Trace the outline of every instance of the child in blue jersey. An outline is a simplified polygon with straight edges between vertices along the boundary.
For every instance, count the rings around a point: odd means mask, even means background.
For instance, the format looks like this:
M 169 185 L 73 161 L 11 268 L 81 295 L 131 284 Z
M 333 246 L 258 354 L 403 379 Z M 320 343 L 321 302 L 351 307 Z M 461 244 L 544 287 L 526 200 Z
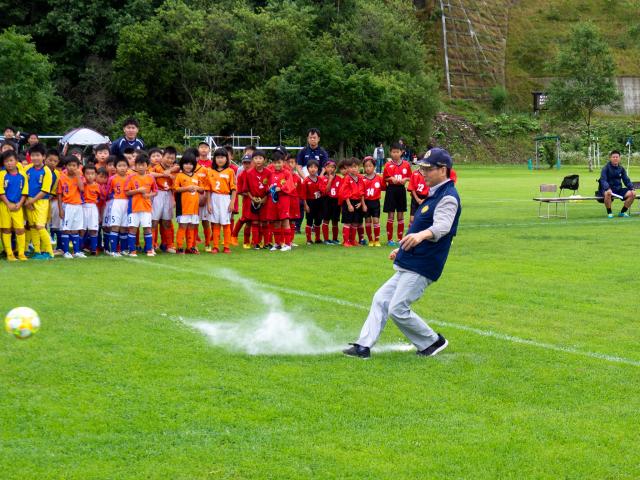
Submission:
M 29 193 L 24 205 L 32 243 L 34 248 L 34 259 L 53 259 L 53 251 L 49 234 L 45 227 L 48 221 L 50 198 L 53 180 L 53 175 L 50 169 L 44 164 L 46 149 L 43 144 L 37 143 L 29 148 L 29 155 L 32 163 L 25 170 L 28 179 Z
M 18 170 L 18 158 L 16 152 L 9 149 L 0 156 L 0 163 L 3 168 L 0 172 L 0 228 L 2 232 L 2 239 L 8 261 L 27 260 L 25 253 L 25 223 L 23 211 L 23 206 L 28 193 L 28 181 L 26 175 Z M 18 253 L 17 260 L 13 252 L 11 242 L 11 232 L 15 232 Z

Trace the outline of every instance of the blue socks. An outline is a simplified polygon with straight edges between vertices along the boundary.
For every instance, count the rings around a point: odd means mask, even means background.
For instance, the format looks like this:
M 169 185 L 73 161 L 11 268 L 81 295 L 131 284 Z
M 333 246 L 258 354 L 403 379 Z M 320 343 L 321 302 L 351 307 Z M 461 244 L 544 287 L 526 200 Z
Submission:
M 80 238 L 79 234 L 72 234 L 71 237 L 72 244 L 73 246 L 74 254 L 76 254 L 81 251 L 80 246 Z
M 131 252 L 135 252 L 136 250 L 136 235 L 134 234 L 128 234 L 128 250 Z
M 120 248 L 121 252 L 124 252 L 128 250 L 128 235 L 125 233 L 120 232 L 119 237 Z
M 113 253 L 117 252 L 118 240 L 118 232 L 110 232 L 109 237 L 109 243 L 110 247 L 109 250 Z
M 98 235 L 94 235 L 96 236 L 90 236 L 89 239 L 89 248 L 92 254 L 97 252 L 98 242 Z
M 58 244 L 61 248 L 64 253 L 69 253 L 69 235 L 62 233 L 62 235 L 58 235 L 57 238 Z
M 145 251 L 148 252 L 152 250 L 153 248 L 153 238 L 151 233 L 147 234 L 144 234 L 145 247 Z

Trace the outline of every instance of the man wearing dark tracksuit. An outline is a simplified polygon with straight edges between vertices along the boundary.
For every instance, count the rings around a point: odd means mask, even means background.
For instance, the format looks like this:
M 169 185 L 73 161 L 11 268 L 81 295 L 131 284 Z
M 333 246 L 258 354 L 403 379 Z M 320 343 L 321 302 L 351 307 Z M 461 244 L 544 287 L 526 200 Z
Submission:
M 343 352 L 345 355 L 362 358 L 370 358 L 370 349 L 377 341 L 389 317 L 416 347 L 419 355 L 432 356 L 444 349 L 449 344 L 445 338 L 431 329 L 420 316 L 411 310 L 411 304 L 419 299 L 430 284 L 438 280 L 444 268 L 453 238 L 456 234 L 461 209 L 460 200 L 453 181 L 449 178 L 452 162 L 448 151 L 438 148 L 433 148 L 426 153 L 424 157 L 417 162 L 429 187 L 429 194 L 416 212 L 415 217 L 408 234 L 401 240 L 399 248 L 392 251 L 389 258 L 394 261 L 395 273 L 374 295 L 367 319 L 361 330 L 359 339 Z
M 599 196 L 604 196 L 603 200 L 606 208 L 608 218 L 613 218 L 613 214 L 611 209 L 613 198 L 619 198 L 624 204 L 618 217 L 629 217 L 628 210 L 632 204 L 635 198 L 635 194 L 633 185 L 624 168 L 620 163 L 620 152 L 613 150 L 610 155 L 610 161 L 603 167 L 599 181 Z M 628 188 L 623 188 L 623 183 Z

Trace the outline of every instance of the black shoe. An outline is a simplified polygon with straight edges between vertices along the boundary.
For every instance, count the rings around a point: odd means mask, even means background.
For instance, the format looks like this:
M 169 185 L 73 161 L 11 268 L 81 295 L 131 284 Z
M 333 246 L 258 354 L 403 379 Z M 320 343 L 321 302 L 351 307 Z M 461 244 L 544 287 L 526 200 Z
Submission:
M 344 350 L 343 349 L 343 354 L 347 356 L 356 357 L 364 359 L 370 358 L 370 348 L 358 345 L 354 343 L 350 343 L 352 346 Z
M 432 345 L 421 351 L 415 352 L 421 356 L 433 356 L 440 352 L 448 346 L 448 342 L 442 335 L 438 334 L 438 339 Z

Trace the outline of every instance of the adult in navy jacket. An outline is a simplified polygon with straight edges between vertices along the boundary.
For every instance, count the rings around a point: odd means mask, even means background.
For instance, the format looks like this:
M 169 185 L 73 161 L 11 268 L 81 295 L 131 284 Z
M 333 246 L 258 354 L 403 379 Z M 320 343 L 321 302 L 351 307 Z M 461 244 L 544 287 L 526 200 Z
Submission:
M 298 166 L 298 172 L 303 178 L 307 176 L 306 170 L 305 169 L 309 160 L 314 160 L 318 162 L 321 175 L 328 160 L 328 153 L 323 148 L 319 146 L 320 138 L 320 131 L 316 128 L 312 128 L 308 130 L 307 141 L 307 146 L 298 152 L 296 159 Z
M 123 130 L 124 136 L 117 138 L 111 145 L 110 150 L 110 154 L 120 156 L 124 154 L 124 150 L 128 148 L 132 148 L 135 150 L 144 150 L 144 144 L 143 140 L 137 137 L 139 130 L 139 122 L 134 118 L 127 118 L 123 123 Z
M 395 273 L 374 295 L 368 316 L 361 330 L 359 338 L 351 347 L 343 351 L 346 355 L 363 358 L 370 358 L 370 349 L 377 341 L 389 316 L 415 346 L 419 355 L 432 356 L 444 349 L 449 344 L 444 337 L 430 328 L 421 317 L 411 310 L 411 305 L 421 297 L 428 286 L 439 279 L 445 265 L 453 238 L 456 234 L 461 208 L 460 199 L 454 183 L 450 178 L 452 163 L 449 153 L 444 149 L 432 148 L 417 162 L 429 188 L 428 196 L 417 210 L 409 232 L 400 242 L 400 247 L 391 252 L 390 259 L 394 261 Z
M 618 216 L 621 217 L 629 217 L 628 210 L 632 204 L 635 198 L 635 193 L 633 184 L 622 165 L 620 165 L 620 159 L 621 155 L 619 151 L 615 150 L 610 153 L 610 161 L 603 167 L 599 181 L 599 195 L 603 196 L 608 218 L 614 218 L 611 207 L 614 197 L 622 200 L 624 204 Z M 623 187 L 623 182 L 626 187 Z

